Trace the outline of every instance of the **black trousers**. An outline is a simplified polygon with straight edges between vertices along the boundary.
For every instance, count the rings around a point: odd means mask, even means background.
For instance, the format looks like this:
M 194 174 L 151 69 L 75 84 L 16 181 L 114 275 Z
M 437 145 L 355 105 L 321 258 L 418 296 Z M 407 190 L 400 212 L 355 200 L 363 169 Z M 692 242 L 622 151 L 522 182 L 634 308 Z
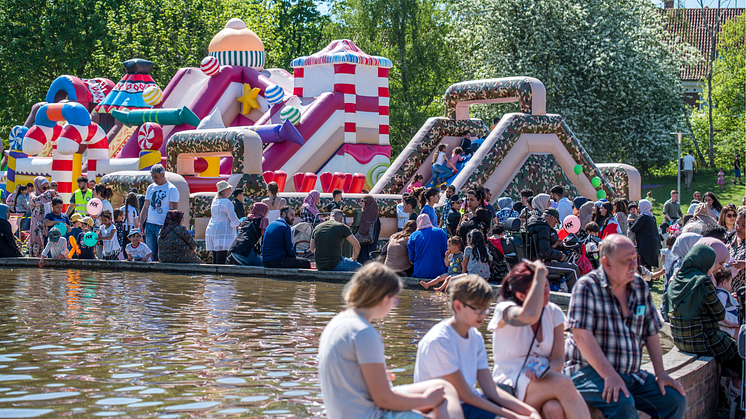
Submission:
M 230 252 L 226 250 L 224 251 L 213 251 L 213 264 L 217 264 L 224 265 L 226 262 L 227 257 L 229 253 Z
M 271 261 L 263 260 L 264 267 L 271 268 L 298 268 L 311 269 L 311 260 L 304 258 L 292 257 L 286 256 L 285 258 L 278 260 Z

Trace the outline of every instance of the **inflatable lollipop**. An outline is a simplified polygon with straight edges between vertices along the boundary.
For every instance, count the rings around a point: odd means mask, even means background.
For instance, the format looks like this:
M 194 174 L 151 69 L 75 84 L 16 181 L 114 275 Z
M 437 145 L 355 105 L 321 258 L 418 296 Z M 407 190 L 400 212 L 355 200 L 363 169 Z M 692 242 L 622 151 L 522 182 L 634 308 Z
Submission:
M 143 91 L 143 99 L 146 104 L 152 106 L 156 106 L 161 102 L 163 94 L 161 90 L 158 86 L 150 86 Z
M 87 210 L 88 214 L 92 216 L 96 216 L 100 214 L 103 210 L 103 206 L 101 200 L 97 198 L 92 198 L 87 204 Z
M 141 150 L 159 150 L 163 142 L 163 132 L 162 128 L 159 124 L 151 122 L 147 122 L 141 126 L 138 130 L 137 142 Z
M 201 61 L 200 68 L 206 76 L 212 76 L 216 74 L 220 71 L 220 64 L 217 58 L 213 56 L 207 56 Z
M 274 84 L 269 86 L 265 89 L 264 97 L 269 103 L 273 105 L 278 104 L 282 102 L 284 98 L 284 90 L 278 85 Z
M 284 122 L 288 119 L 293 125 L 297 125 L 300 121 L 301 117 L 301 113 L 299 109 L 293 106 L 285 106 L 280 113 L 280 119 Z

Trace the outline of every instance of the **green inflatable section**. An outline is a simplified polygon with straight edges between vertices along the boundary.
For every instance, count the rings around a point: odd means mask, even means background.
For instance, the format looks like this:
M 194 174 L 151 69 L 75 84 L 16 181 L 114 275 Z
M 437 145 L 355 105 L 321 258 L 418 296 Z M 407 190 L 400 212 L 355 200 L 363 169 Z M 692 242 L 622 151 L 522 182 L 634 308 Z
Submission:
M 112 116 L 120 122 L 129 126 L 136 126 L 141 125 L 147 122 L 152 122 L 157 123 L 163 126 L 168 125 L 178 125 L 187 124 L 196 127 L 200 124 L 200 119 L 187 106 L 177 109 L 162 109 L 140 110 L 135 110 L 127 112 L 116 110 L 111 111 Z

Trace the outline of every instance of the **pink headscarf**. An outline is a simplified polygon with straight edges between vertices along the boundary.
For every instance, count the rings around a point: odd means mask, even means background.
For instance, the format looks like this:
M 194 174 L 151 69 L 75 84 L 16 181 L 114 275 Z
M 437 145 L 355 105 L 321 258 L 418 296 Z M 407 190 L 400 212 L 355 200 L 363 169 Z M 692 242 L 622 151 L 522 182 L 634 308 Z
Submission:
M 245 219 L 250 220 L 260 219 L 260 227 L 262 234 L 270 222 L 266 217 L 268 210 L 268 206 L 261 202 L 257 202 L 252 205 L 250 214 Z
M 319 214 L 319 210 L 316 206 L 320 199 L 320 194 L 317 190 L 312 190 L 306 196 L 302 205 L 302 208 L 306 208 L 309 211 L 315 216 Z
M 429 216 L 426 214 L 420 214 L 417 218 L 417 230 L 421 230 L 427 228 L 432 228 L 433 226 Z
M 41 189 L 44 184 L 49 184 L 49 182 L 45 177 L 41 176 L 37 176 L 34 180 L 33 182 L 34 186 L 34 196 L 38 196 L 42 195 Z

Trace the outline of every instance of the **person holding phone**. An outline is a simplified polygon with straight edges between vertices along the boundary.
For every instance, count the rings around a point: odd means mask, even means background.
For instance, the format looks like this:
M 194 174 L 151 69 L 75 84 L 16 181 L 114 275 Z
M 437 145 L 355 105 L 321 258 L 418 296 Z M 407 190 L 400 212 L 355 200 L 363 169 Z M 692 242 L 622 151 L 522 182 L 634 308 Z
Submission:
M 488 325 L 488 330 L 493 332 L 493 356 L 494 360 L 493 379 L 497 385 L 512 393 L 520 400 L 537 409 L 543 417 L 572 417 L 590 419 L 590 414 L 586 404 L 569 377 L 562 373 L 564 358 L 564 325 L 565 317 L 560 307 L 550 302 L 550 292 L 546 266 L 539 260 L 532 262 L 525 260 L 513 267 L 503 283 L 493 317 Z

